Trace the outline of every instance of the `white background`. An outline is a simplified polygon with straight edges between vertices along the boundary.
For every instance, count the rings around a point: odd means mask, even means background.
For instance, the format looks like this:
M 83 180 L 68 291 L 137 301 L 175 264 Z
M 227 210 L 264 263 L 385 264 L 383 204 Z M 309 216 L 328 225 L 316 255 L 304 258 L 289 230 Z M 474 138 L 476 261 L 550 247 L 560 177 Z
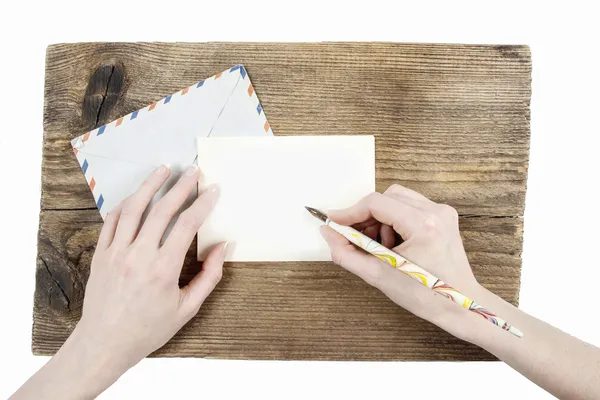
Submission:
M 599 269 L 598 250 L 600 216 L 597 192 L 600 168 L 598 128 L 600 77 L 597 13 L 584 4 L 571 1 L 560 7 L 544 2 L 476 2 L 455 4 L 419 2 L 365 2 L 287 1 L 224 1 L 154 2 L 147 0 L 136 3 L 125 1 L 76 1 L 5 2 L 0 9 L 1 49 L 0 141 L 1 281 L 0 293 L 2 349 L 1 358 L 0 397 L 7 397 L 47 359 L 31 355 L 30 346 L 39 201 L 45 47 L 50 43 L 82 41 L 284 41 L 371 40 L 415 42 L 530 44 L 533 63 L 533 94 L 531 106 L 531 153 L 525 221 L 525 241 L 521 298 L 522 309 L 584 340 L 600 346 L 600 330 L 597 322 Z M 366 363 L 222 361 L 195 359 L 154 359 L 141 362 L 104 394 L 104 398 L 171 398 L 178 396 L 197 398 L 322 398 L 388 398 L 445 397 L 462 399 L 547 398 L 547 394 L 501 363 Z

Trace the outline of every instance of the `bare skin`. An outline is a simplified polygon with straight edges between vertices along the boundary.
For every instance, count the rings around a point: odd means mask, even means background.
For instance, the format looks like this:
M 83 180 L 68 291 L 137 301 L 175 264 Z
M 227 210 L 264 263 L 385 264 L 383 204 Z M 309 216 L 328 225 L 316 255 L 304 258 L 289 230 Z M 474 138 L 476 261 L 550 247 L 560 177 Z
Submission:
M 81 319 L 73 333 L 54 357 L 13 395 L 12 399 L 70 399 L 93 398 L 110 386 L 126 371 L 169 340 L 194 315 L 220 280 L 227 243 L 218 244 L 212 249 L 199 274 L 185 288 L 179 289 L 178 281 L 183 261 L 195 234 L 218 199 L 218 188 L 212 187 L 201 193 L 193 205 L 180 216 L 164 244 L 159 244 L 167 226 L 197 183 L 198 169 L 192 166 L 174 188 L 155 205 L 140 228 L 141 218 L 151 199 L 169 176 L 168 168 L 162 167 L 154 172 L 141 187 L 106 218 L 92 263 Z M 338 223 L 353 226 L 373 238 L 380 237 L 382 243 L 423 267 L 521 329 L 525 336 L 520 339 L 438 295 L 376 258 L 361 251 L 328 227 L 322 227 L 322 233 L 330 247 L 335 262 L 380 290 L 398 305 L 460 338 L 484 348 L 538 385 L 561 399 L 600 399 L 600 350 L 524 313 L 479 285 L 472 272 L 459 234 L 457 213 L 452 207 L 435 203 L 418 193 L 395 184 L 383 194 L 373 193 L 348 209 L 329 212 L 329 216 Z M 395 247 L 395 232 L 401 235 L 405 242 Z

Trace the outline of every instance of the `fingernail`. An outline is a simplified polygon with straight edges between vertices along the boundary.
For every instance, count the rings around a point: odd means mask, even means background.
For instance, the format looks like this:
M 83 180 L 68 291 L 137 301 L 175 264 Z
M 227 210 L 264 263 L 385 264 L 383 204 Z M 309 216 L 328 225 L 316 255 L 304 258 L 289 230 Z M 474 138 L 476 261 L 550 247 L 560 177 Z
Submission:
M 320 229 L 320 234 L 326 239 L 325 225 L 321 225 L 323 226 L 320 226 L 319 231 Z
M 216 184 L 211 184 L 205 189 L 207 193 L 212 193 L 216 192 L 219 188 L 220 187 Z
M 222 254 L 224 258 L 227 254 L 227 250 L 229 242 L 227 240 L 223 245 L 222 250 Z
M 165 165 L 161 165 L 156 171 L 158 174 L 163 175 L 167 172 L 169 168 Z
M 191 176 L 195 175 L 198 170 L 198 166 L 194 164 L 191 164 L 186 171 L 185 175 L 187 176 Z

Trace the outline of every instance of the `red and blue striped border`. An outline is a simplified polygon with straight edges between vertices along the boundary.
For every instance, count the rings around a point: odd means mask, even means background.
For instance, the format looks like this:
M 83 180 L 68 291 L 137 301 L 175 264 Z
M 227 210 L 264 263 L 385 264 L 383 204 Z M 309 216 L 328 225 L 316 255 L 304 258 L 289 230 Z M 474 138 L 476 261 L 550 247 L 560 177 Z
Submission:
M 94 177 L 90 174 L 88 174 L 89 166 L 88 159 L 84 158 L 80 161 L 80 165 L 85 178 L 92 193 L 95 199 L 96 205 L 102 216 L 106 213 L 102 211 L 102 207 L 104 203 L 104 198 L 102 193 L 95 193 L 96 186 L 96 182 Z M 73 148 L 74 153 L 77 158 L 78 152 L 79 152 L 77 148 Z

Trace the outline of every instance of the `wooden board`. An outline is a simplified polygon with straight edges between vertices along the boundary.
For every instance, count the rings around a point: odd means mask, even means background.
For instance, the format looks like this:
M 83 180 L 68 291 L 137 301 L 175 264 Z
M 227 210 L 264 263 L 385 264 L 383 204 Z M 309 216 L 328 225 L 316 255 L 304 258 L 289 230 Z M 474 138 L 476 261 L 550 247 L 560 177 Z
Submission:
M 101 219 L 69 143 L 71 139 L 235 64 L 244 63 L 275 135 L 350 134 L 376 134 L 377 189 L 382 191 L 395 181 L 421 192 L 434 200 L 450 204 L 458 209 L 463 238 L 475 274 L 482 284 L 514 304 L 518 303 L 524 207 L 529 148 L 530 52 L 526 46 L 507 46 L 353 43 L 287 44 L 275 43 L 94 43 L 52 45 L 47 50 L 41 207 L 32 346 L 34 354 L 54 354 L 80 318 L 83 295 Z M 454 338 L 399 308 L 373 288 L 331 263 L 227 263 L 223 280 L 195 318 L 155 355 L 225 358 L 361 360 L 492 360 L 491 354 Z M 200 267 L 195 261 L 195 243 L 189 253 L 180 282 L 186 283 Z

